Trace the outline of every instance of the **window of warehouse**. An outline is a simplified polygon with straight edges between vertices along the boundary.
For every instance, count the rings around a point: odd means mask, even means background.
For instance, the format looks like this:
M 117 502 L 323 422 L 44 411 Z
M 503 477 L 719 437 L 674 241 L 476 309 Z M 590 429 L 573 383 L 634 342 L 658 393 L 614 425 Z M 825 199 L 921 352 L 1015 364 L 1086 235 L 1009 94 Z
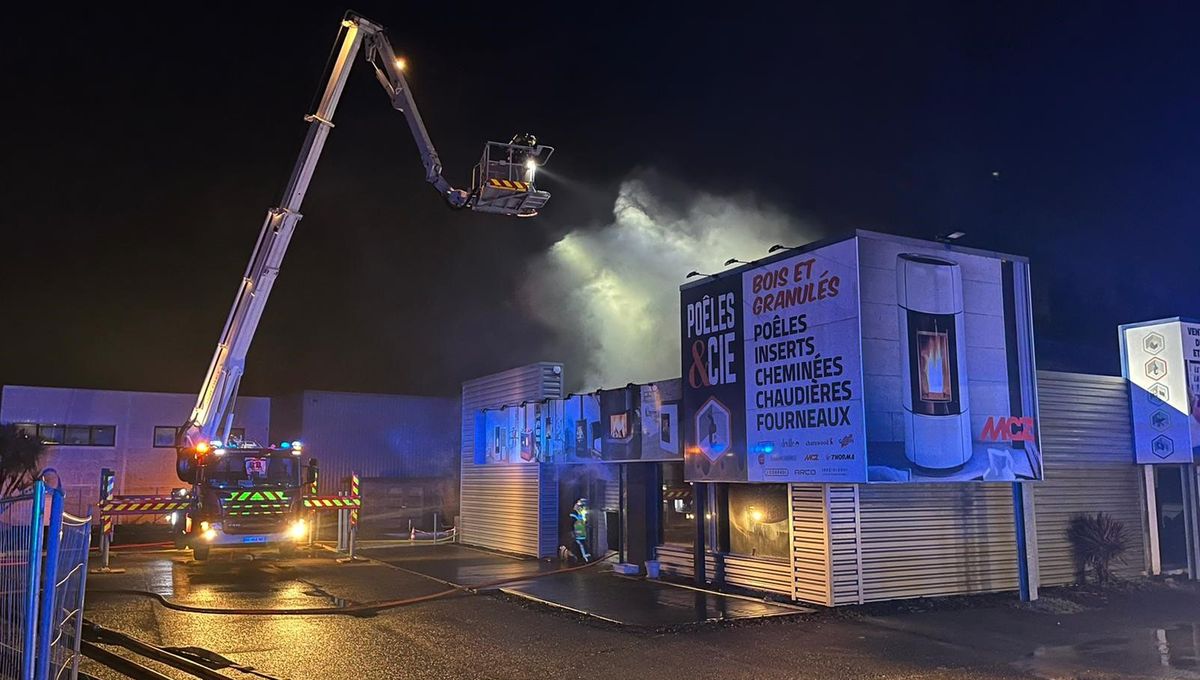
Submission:
M 115 437 L 116 427 L 111 425 L 71 425 L 24 423 L 18 423 L 17 427 L 22 433 L 40 438 L 43 443 L 48 445 L 93 446 L 111 447 L 115 445 Z
M 662 518 L 660 544 L 693 546 L 695 533 L 694 505 L 692 486 L 684 481 L 684 468 L 681 462 L 661 463 L 662 472 L 661 513 Z
M 788 504 L 788 488 L 786 484 L 729 484 L 727 511 L 729 530 L 729 551 L 737 555 L 787 558 L 789 546 Z

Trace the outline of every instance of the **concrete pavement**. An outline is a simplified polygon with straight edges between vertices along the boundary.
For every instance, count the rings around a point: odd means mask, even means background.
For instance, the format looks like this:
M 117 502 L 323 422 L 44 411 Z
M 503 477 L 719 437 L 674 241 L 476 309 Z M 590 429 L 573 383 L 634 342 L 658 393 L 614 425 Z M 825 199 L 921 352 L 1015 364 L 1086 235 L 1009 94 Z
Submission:
M 1020 607 L 1007 596 L 868 606 L 746 622 L 710 624 L 673 633 L 632 630 L 501 594 L 459 595 L 384 612 L 370 618 L 336 617 L 231 616 L 170 611 L 146 598 L 102 592 L 126 588 L 152 590 L 181 603 L 210 607 L 310 607 L 420 596 L 444 590 L 444 584 L 411 568 L 420 561 L 448 570 L 436 553 L 383 556 L 400 567 L 376 561 L 342 566 L 324 551 L 297 560 L 247 559 L 217 553 L 208 563 L 193 563 L 186 552 L 121 554 L 114 559 L 127 573 L 89 576 L 88 618 L 157 644 L 202 647 L 280 678 L 601 678 L 910 678 L 1109 677 L 1200 678 L 1196 665 L 1200 598 L 1194 588 L 1161 586 L 1113 595 L 1105 603 L 1065 592 L 1033 607 Z M 493 561 L 457 551 L 444 562 L 471 569 L 482 579 Z M 103 678 L 122 677 L 89 663 L 85 669 Z M 518 561 L 513 569 L 545 569 L 536 563 Z M 229 670 L 230 677 L 249 677 Z

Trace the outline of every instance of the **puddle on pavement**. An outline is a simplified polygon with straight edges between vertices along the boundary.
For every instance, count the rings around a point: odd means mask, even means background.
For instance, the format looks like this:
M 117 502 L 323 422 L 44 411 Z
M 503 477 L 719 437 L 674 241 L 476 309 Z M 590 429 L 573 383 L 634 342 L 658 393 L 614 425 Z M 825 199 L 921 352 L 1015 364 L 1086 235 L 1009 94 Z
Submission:
M 196 604 L 220 601 L 233 602 L 237 600 L 270 601 L 278 607 L 345 606 L 356 603 L 328 593 L 318 585 L 300 578 L 297 570 L 288 565 L 280 565 L 268 560 L 214 560 L 203 563 L 169 560 L 157 563 L 147 570 L 148 589 L 183 603 Z
M 1084 677 L 1099 672 L 1132 674 L 1141 677 L 1184 678 L 1200 678 L 1200 623 L 1186 623 L 1163 628 L 1141 628 L 1131 631 L 1129 635 L 1096 639 L 1073 645 L 1039 647 L 1033 654 L 1013 665 L 1040 678 L 1069 678 Z

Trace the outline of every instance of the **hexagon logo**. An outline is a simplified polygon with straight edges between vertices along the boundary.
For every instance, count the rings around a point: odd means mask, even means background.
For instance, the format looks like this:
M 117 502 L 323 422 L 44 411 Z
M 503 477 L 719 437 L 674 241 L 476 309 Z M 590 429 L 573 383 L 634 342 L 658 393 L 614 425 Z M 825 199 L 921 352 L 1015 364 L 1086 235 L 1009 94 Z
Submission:
M 1157 435 L 1151 442 L 1151 449 L 1153 454 L 1157 457 L 1164 459 L 1168 458 L 1174 453 L 1173 440 L 1165 435 Z
M 1169 428 L 1170 420 L 1169 414 L 1165 411 L 1160 409 L 1152 413 L 1150 417 L 1150 425 L 1159 431 L 1164 431 Z
M 1161 383 L 1153 383 L 1147 390 L 1147 397 L 1150 402 L 1156 406 L 1159 406 L 1169 400 L 1169 388 L 1165 385 Z
M 1166 376 L 1168 368 L 1166 361 L 1160 357 L 1154 357 L 1147 362 L 1145 366 L 1145 374 L 1152 379 L 1158 380 Z
M 1143 342 L 1144 350 L 1148 353 L 1154 355 L 1162 351 L 1165 346 L 1165 340 L 1163 336 L 1157 332 L 1153 332 L 1144 337 Z
M 714 397 L 710 397 L 698 410 L 694 418 L 694 422 L 698 448 L 711 461 L 715 462 L 730 448 L 731 429 L 731 412 L 726 406 Z

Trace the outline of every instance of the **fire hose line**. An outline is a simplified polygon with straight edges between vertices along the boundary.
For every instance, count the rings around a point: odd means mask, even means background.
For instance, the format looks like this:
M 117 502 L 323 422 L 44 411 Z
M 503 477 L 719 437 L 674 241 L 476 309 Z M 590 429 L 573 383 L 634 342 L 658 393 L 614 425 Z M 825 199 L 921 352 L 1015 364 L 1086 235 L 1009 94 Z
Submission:
M 158 593 L 136 589 L 105 589 L 88 591 L 97 594 L 132 595 L 153 599 L 165 608 L 186 613 L 251 616 L 317 616 L 338 615 L 368 617 L 383 611 L 439 599 L 458 593 L 476 593 L 516 583 L 554 575 L 575 572 L 595 567 L 609 559 L 612 555 L 581 565 L 528 575 L 513 577 L 471 586 L 458 586 L 431 594 L 403 599 L 381 600 L 340 607 L 323 607 L 280 609 L 238 608 L 220 608 L 185 605 L 170 600 Z

